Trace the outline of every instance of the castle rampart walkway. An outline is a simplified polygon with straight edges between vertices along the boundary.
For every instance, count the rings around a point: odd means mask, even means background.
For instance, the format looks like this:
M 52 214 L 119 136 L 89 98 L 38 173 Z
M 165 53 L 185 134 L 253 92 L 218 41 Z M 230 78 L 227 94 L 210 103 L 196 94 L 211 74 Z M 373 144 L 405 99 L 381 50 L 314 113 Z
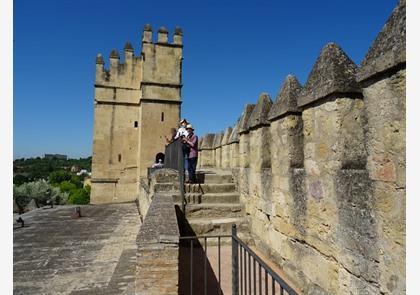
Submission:
M 62 206 L 52 209 L 41 209 L 24 214 L 25 228 L 19 228 L 14 224 L 13 278 L 14 282 L 14 294 L 69 294 L 73 295 L 90 294 L 134 294 L 134 279 L 136 259 L 136 238 L 140 225 L 140 219 L 135 203 L 122 204 L 82 206 L 82 217 L 75 219 L 70 218 L 75 206 Z

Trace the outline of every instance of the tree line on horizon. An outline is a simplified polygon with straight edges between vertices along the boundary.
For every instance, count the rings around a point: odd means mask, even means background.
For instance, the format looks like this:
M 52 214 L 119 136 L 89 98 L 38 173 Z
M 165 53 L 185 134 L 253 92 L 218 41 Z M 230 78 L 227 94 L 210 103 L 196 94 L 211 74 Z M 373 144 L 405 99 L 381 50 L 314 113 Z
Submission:
M 92 157 L 73 159 L 62 159 L 54 158 L 50 159 L 37 157 L 38 158 L 20 159 L 13 160 L 13 197 L 19 212 L 24 212 L 33 199 L 34 207 L 41 207 L 52 203 L 57 205 L 72 204 L 89 204 L 90 200 L 90 185 L 84 185 L 84 180 L 87 174 L 78 175 L 75 173 L 81 170 L 91 171 Z

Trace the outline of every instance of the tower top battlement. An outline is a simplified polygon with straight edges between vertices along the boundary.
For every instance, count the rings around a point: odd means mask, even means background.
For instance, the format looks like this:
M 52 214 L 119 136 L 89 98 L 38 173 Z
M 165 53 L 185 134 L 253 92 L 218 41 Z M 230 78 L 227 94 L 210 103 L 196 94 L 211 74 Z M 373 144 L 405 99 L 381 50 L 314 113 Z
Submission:
M 158 44 L 162 45 L 163 44 L 175 46 L 181 46 L 182 48 L 182 40 L 183 32 L 181 27 L 177 26 L 175 27 L 173 37 L 173 42 L 169 44 L 168 33 L 169 35 L 168 29 L 164 26 L 162 26 L 158 29 L 157 34 L 157 42 L 153 42 L 153 29 L 151 25 L 150 24 L 146 24 L 143 29 L 142 42 L 143 43 L 151 43 Z
M 96 76 L 95 85 L 99 86 L 114 87 L 125 87 L 138 89 L 141 83 L 158 83 L 170 85 L 176 88 L 181 88 L 180 70 L 182 59 L 182 40 L 183 34 L 182 30 L 178 25 L 174 30 L 172 44 L 168 37 L 168 30 L 165 26 L 161 26 L 157 32 L 157 40 L 153 41 L 153 29 L 150 24 L 146 24 L 143 29 L 140 52 L 137 56 L 134 52 L 134 48 L 130 42 L 126 42 L 121 53 L 116 49 L 112 49 L 109 55 L 108 66 L 104 62 L 104 55 L 98 53 L 96 57 Z M 168 98 L 173 96 L 171 93 Z M 154 96 L 154 94 L 148 94 Z

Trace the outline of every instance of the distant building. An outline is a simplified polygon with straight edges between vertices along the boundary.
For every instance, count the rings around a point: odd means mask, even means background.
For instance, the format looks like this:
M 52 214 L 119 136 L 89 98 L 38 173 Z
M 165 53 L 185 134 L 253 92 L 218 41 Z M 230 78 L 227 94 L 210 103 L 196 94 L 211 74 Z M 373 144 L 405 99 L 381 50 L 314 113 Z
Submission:
M 67 160 L 67 155 L 55 154 L 45 154 L 44 157 L 46 159 L 50 159 L 48 160 L 55 159 L 60 159 Z
M 90 172 L 85 169 L 81 169 L 80 171 L 75 174 L 79 176 L 82 175 L 86 175 L 90 176 L 91 174 L 91 172 Z

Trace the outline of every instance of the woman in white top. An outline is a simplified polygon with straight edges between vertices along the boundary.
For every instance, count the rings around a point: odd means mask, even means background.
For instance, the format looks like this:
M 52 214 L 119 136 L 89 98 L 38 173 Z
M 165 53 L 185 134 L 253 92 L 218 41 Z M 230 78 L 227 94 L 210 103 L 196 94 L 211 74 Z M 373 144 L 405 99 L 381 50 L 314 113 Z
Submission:
M 183 137 L 187 137 L 188 135 L 188 130 L 187 132 L 186 127 L 188 123 L 186 119 L 185 118 L 180 121 L 180 128 L 178 130 L 176 135 L 174 139 L 182 138 Z
M 185 118 L 180 121 L 180 126 L 174 139 L 177 140 L 178 138 L 182 139 L 183 138 L 187 138 L 188 136 L 188 132 L 186 129 L 186 127 L 188 123 L 186 119 Z M 184 174 L 188 169 L 188 164 L 189 148 L 187 145 L 183 144 L 182 146 L 182 150 L 184 159 Z

